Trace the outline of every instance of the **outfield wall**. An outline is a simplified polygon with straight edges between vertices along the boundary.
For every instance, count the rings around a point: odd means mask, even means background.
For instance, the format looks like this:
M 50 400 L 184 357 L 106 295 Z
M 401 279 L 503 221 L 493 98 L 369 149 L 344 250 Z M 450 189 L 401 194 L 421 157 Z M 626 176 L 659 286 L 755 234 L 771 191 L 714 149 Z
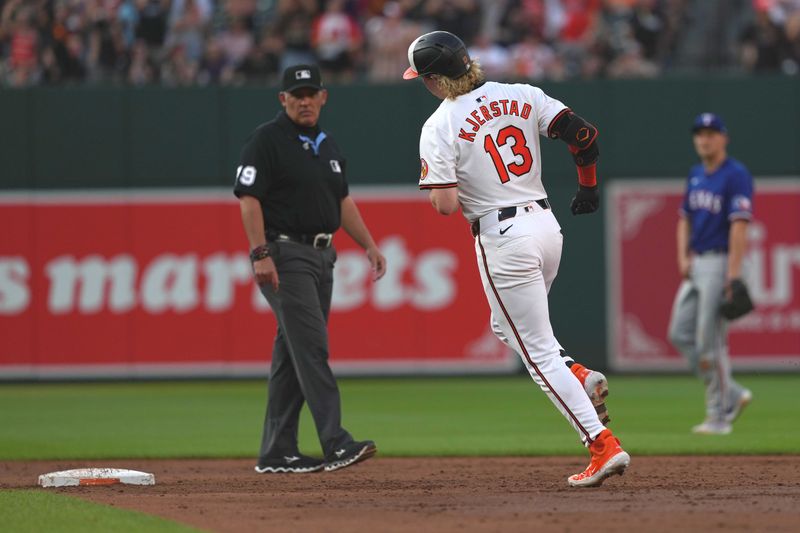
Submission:
M 229 185 L 243 141 L 257 125 L 272 118 L 278 110 L 277 88 L 68 88 L 0 89 L 0 189 L 34 189 L 213 186 Z M 602 156 L 601 171 L 604 178 L 683 176 L 694 157 L 688 131 L 694 115 L 710 109 L 724 115 L 732 134 L 731 150 L 759 175 L 798 175 L 800 169 L 800 79 L 795 77 L 763 78 L 705 78 L 690 79 L 614 80 L 541 84 L 544 89 L 599 126 Z M 414 184 L 419 173 L 418 138 L 421 125 L 438 104 L 417 81 L 393 85 L 332 87 L 322 121 L 325 128 L 334 134 L 348 160 L 349 179 L 355 184 Z M 558 142 L 543 142 L 544 173 L 550 184 L 564 179 L 571 184 L 574 171 L 570 157 Z
M 276 88 L 210 88 L 174 89 L 152 88 L 37 88 L 22 90 L 0 90 L 0 188 L 5 199 L 37 206 L 62 203 L 60 190 L 74 195 L 64 205 L 74 209 L 76 200 L 104 191 L 116 199 L 110 211 L 128 212 L 142 197 L 157 198 L 165 188 L 183 197 L 210 186 L 227 205 L 234 200 L 228 196 L 241 144 L 256 125 L 272 117 L 278 109 Z M 687 127 L 696 113 L 711 109 L 724 115 L 732 133 L 730 152 L 747 164 L 756 176 L 800 176 L 800 80 L 791 78 L 713 79 L 599 81 L 542 85 L 549 92 L 592 120 L 601 128 L 601 179 L 605 188 L 622 179 L 680 178 L 695 160 Z M 560 143 L 544 141 L 542 148 L 545 185 L 565 235 L 562 263 L 550 297 L 551 320 L 562 343 L 591 366 L 604 369 L 617 348 L 609 346 L 605 220 L 610 198 L 605 192 L 601 214 L 572 218 L 567 209 L 575 187 L 575 173 L 571 158 Z M 333 87 L 322 125 L 332 131 L 348 156 L 349 179 L 354 185 L 391 187 L 380 192 L 384 201 L 414 193 L 418 172 L 418 129 L 437 104 L 417 82 L 390 86 Z M 128 221 L 104 229 L 105 220 L 87 222 L 72 211 L 41 223 L 36 208 L 19 218 L 11 215 L 8 201 L 0 202 L 0 216 L 5 217 L 0 234 L 0 259 L 8 264 L 21 254 L 18 242 L 36 238 L 27 269 L 0 277 L 0 308 L 9 305 L 9 277 L 38 276 L 41 282 L 48 281 L 42 270 L 56 250 L 69 255 L 76 234 L 90 242 L 102 233 L 117 237 L 114 254 L 134 245 L 127 239 Z M 430 237 L 460 257 L 460 265 L 470 266 L 471 245 L 463 219 L 434 217 L 422 198 L 420 206 L 405 212 L 401 202 L 385 235 L 400 235 L 411 246 Z M 30 343 L 60 342 L 42 322 L 9 322 L 7 313 L 0 311 L 0 348 L 9 346 L 7 331 L 22 327 L 31 332 Z M 222 244 L 227 253 L 243 253 L 245 243 L 237 220 Z M 191 240 L 179 243 L 181 254 L 204 249 L 210 233 L 194 232 Z M 179 208 L 175 218 L 149 230 L 159 236 L 174 224 L 197 223 Z M 367 211 L 367 222 L 379 228 L 384 225 L 381 209 Z M 672 250 L 671 227 L 652 245 Z M 43 285 L 32 288 L 29 297 L 44 302 Z M 483 298 L 477 278 L 464 287 Z M 82 259 L 98 250 L 84 245 Z M 781 181 L 797 184 L 797 177 L 787 177 Z M 483 314 L 484 302 L 475 311 Z
M 276 320 L 254 285 L 236 200 L 228 189 L 139 190 L 131 191 L 0 192 L 0 227 L 6 228 L 0 247 L 0 379 L 110 377 L 261 376 L 267 372 Z M 390 265 L 385 278 L 373 284 L 365 254 L 341 231 L 335 238 L 338 255 L 330 324 L 331 361 L 336 372 L 348 375 L 506 373 L 519 369 L 519 358 L 494 337 L 466 222 L 460 216 L 440 217 L 429 205 L 426 195 L 412 188 L 354 188 L 353 193 Z M 618 180 L 606 188 L 605 288 L 609 297 L 600 313 L 593 311 L 604 302 L 591 293 L 603 268 L 603 255 L 586 255 L 565 236 L 565 254 L 577 255 L 566 263 L 580 274 L 561 272 L 550 295 L 554 328 L 563 345 L 587 362 L 607 355 L 614 371 L 678 370 L 686 365 L 665 339 L 672 297 L 680 281 L 674 265 L 674 229 L 683 180 Z M 756 180 L 756 218 L 751 225 L 748 281 L 757 310 L 732 325 L 732 356 L 736 368 L 798 370 L 800 362 L 800 268 L 800 180 Z M 576 218 L 588 227 L 603 219 L 597 216 Z
M 276 325 L 274 315 L 254 284 L 237 202 L 230 190 L 140 190 L 133 194 L 94 192 L 0 193 L 0 226 L 17 230 L 4 236 L 0 257 L 0 379 L 104 377 L 223 376 L 259 376 L 267 372 Z M 365 253 L 342 231 L 336 234 L 337 265 L 330 320 L 331 363 L 342 374 L 508 373 L 517 370 L 520 360 L 492 334 L 467 224 L 457 217 L 439 217 L 430 207 L 425 194 L 413 189 L 354 190 L 352 192 L 390 266 L 385 277 L 374 283 Z
M 607 188 L 606 231 L 607 287 L 606 313 L 609 362 L 613 369 L 624 371 L 680 370 L 687 364 L 666 339 L 672 303 L 681 280 L 676 267 L 674 238 L 676 215 L 683 198 L 685 184 L 684 180 L 617 180 Z M 755 179 L 754 218 L 748 226 L 748 249 L 744 259 L 743 275 L 755 305 L 754 311 L 730 324 L 729 351 L 735 369 L 800 371 L 800 179 Z

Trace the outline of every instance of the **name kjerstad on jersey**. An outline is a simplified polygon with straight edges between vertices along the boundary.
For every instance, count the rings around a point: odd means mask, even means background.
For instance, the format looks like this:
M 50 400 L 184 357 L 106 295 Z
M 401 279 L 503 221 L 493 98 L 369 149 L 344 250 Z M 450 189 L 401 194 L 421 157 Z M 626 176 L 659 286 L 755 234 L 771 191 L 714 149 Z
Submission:
M 492 101 L 486 105 L 482 105 L 477 109 L 472 111 L 469 116 L 465 117 L 465 121 L 471 126 L 472 134 L 461 127 L 458 137 L 470 142 L 474 141 L 476 132 L 478 132 L 483 125 L 492 120 L 503 115 L 511 115 L 520 117 L 524 119 L 528 119 L 532 110 L 532 106 L 526 102 L 520 106 L 518 100 L 500 99 L 502 100 Z

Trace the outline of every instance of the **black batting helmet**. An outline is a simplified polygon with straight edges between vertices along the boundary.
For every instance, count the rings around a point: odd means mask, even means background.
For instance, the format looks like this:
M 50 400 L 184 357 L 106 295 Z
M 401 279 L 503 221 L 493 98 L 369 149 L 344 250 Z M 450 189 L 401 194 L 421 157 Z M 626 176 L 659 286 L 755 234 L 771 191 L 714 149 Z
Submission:
M 470 57 L 462 40 L 454 34 L 444 31 L 434 31 L 420 36 L 410 44 L 408 51 L 408 57 L 410 66 L 403 75 L 403 79 L 411 79 L 421 76 L 432 74 L 441 75 L 453 79 L 459 78 L 468 72 L 470 63 Z

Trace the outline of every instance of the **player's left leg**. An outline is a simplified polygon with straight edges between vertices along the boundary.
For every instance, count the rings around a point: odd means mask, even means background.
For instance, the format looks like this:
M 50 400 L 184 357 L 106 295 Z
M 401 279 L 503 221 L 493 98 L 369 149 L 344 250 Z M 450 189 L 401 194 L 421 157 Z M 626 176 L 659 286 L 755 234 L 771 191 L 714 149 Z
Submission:
M 588 368 L 577 362 L 569 355 L 561 344 L 556 340 L 561 359 L 581 384 L 602 423 L 607 424 L 611 421 L 606 404 L 606 398 L 608 394 L 608 381 L 603 373 Z M 493 332 L 497 338 L 514 351 L 522 358 L 519 348 L 510 342 L 492 313 L 491 322 Z M 555 268 L 543 269 L 548 295 L 557 267 Z M 548 275 L 547 269 L 553 273 L 549 283 L 547 283 Z
M 476 239 L 476 250 L 485 291 L 494 316 L 505 338 L 517 343 L 519 352 L 531 376 L 577 432 L 591 454 L 590 464 L 584 471 L 568 478 L 570 486 L 598 486 L 609 476 L 623 473 L 630 463 L 630 457 L 621 447 L 618 440 L 600 421 L 593 406 L 580 383 L 565 365 L 560 355 L 560 346 L 554 337 L 550 323 L 544 269 L 544 265 L 555 264 L 560 257 L 562 241 L 558 225 L 551 213 L 547 211 L 515 219 L 513 227 L 507 226 L 503 235 L 496 231 L 487 231 Z
M 698 292 L 696 346 L 698 361 L 698 372 L 703 379 L 706 386 L 706 418 L 703 423 L 693 428 L 693 432 L 707 434 L 728 434 L 731 430 L 730 422 L 726 421 L 726 415 L 733 398 L 738 398 L 741 392 L 741 387 L 733 381 L 730 363 L 727 353 L 727 321 L 718 313 L 723 296 L 727 257 L 721 254 L 697 257 L 693 266 L 693 276 Z
M 608 382 L 605 375 L 597 371 L 592 370 L 577 362 L 556 339 L 562 360 L 572 373 L 580 382 L 593 405 L 601 421 L 604 425 L 611 421 L 605 401 L 609 393 Z M 542 274 L 548 296 L 559 269 L 561 259 L 560 255 L 542 265 Z M 559 235 L 563 236 L 559 229 Z
M 604 428 L 580 383 L 563 363 L 549 320 L 547 293 L 543 265 L 550 263 L 557 264 L 561 254 L 562 238 L 558 224 L 550 212 L 539 211 L 531 215 L 515 218 L 513 224 L 501 235 L 496 228 L 488 230 L 476 239 L 476 251 L 485 291 L 494 317 L 504 336 L 521 356 L 531 376 L 578 433 L 583 443 L 591 443 Z
M 721 349 L 718 357 L 722 370 L 729 378 L 729 386 L 722 400 L 723 404 L 724 421 L 731 424 L 737 419 L 745 408 L 752 402 L 753 396 L 751 391 L 737 382 L 733 377 L 728 341 L 729 321 L 723 320 L 721 332 Z M 743 265 L 745 273 L 749 267 L 746 261 Z
M 572 373 L 578 379 L 591 402 L 595 408 L 598 416 L 603 424 L 606 425 L 611 421 L 606 403 L 606 399 L 609 394 L 609 387 L 607 377 L 602 373 L 588 368 L 581 364 L 574 361 L 570 363 L 566 361 L 567 358 L 573 359 L 562 351 L 562 358 L 565 362 Z
M 753 398 L 752 392 L 740 384 L 733 378 L 732 369 L 727 341 L 727 332 L 728 326 L 727 321 L 723 321 L 721 335 L 721 344 L 717 357 L 719 372 L 728 385 L 721 390 L 721 399 L 723 416 L 722 417 L 724 422 L 731 424 L 737 419 L 742 412 L 751 402 Z

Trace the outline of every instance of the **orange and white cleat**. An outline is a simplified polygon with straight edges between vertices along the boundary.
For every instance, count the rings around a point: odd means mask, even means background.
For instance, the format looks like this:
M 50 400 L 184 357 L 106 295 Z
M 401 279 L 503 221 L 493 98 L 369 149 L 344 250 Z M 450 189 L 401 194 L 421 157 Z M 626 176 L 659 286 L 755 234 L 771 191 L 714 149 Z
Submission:
M 623 450 L 619 441 L 610 430 L 604 429 L 589 447 L 591 458 L 590 463 L 584 472 L 568 477 L 568 484 L 573 487 L 591 487 L 600 486 L 605 479 L 613 475 L 622 475 L 630 463 L 630 455 Z
M 610 420 L 605 400 L 609 393 L 607 378 L 600 372 L 591 370 L 578 363 L 573 363 L 570 369 L 581 383 L 595 408 L 598 416 L 602 424 L 606 425 Z

